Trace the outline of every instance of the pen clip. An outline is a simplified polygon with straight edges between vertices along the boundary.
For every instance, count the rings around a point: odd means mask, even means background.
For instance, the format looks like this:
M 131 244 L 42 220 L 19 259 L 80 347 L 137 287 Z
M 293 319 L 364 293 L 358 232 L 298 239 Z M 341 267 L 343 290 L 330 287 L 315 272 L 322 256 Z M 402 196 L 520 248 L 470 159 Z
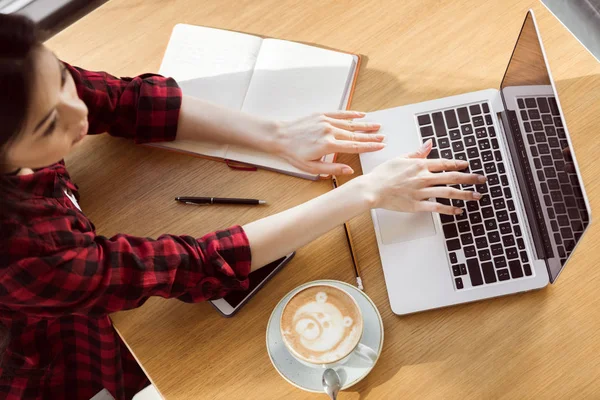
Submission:
M 209 203 L 201 203 L 187 202 L 187 201 L 183 203 L 185 204 L 191 205 L 204 206 L 211 204 Z

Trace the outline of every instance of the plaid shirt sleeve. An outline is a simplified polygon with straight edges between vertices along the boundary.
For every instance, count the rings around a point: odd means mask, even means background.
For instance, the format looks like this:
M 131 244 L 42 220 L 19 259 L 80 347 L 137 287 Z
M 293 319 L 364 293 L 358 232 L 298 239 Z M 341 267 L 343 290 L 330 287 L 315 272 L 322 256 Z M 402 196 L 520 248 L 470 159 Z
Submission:
M 119 234 L 111 238 L 96 236 L 91 232 L 80 233 L 58 229 L 49 231 L 37 225 L 37 233 L 29 232 L 14 238 L 13 244 L 1 258 L 12 267 L 0 274 L 0 303 L 31 316 L 52 317 L 75 314 L 100 315 L 137 307 L 143 304 L 149 296 L 176 297 L 188 302 L 195 302 L 222 297 L 231 290 L 247 290 L 251 256 L 247 238 L 242 228 L 238 226 L 209 234 L 199 239 L 188 236 L 164 235 L 155 240 Z M 48 242 L 52 238 L 54 251 L 48 252 Z
M 97 134 L 107 132 L 111 135 L 133 139 L 137 143 L 142 143 L 174 140 L 176 136 L 177 126 L 182 99 L 181 90 L 174 79 L 152 74 L 146 74 L 131 78 L 117 78 L 104 72 L 94 72 L 71 66 L 65 63 L 74 80 L 79 96 L 88 106 L 90 123 L 89 134 Z

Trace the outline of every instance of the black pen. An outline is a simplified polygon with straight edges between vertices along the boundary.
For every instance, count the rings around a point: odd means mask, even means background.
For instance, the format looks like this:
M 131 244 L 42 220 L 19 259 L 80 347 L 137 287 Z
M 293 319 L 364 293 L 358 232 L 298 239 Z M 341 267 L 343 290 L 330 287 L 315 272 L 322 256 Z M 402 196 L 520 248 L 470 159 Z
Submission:
M 266 201 L 262 200 L 253 199 L 231 198 L 205 197 L 176 197 L 175 200 L 187 204 L 201 205 L 218 204 L 234 204 L 255 205 L 259 205 L 266 204 Z

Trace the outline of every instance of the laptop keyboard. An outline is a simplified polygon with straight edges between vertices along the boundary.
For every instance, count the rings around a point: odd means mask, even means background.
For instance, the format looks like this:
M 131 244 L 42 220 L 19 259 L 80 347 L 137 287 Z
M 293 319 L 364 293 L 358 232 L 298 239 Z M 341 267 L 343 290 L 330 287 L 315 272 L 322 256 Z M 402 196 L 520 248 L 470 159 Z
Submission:
M 457 189 L 476 191 L 483 195 L 479 201 L 436 199 L 441 203 L 458 207 L 463 209 L 463 215 L 440 215 L 456 290 L 531 276 L 532 272 L 526 251 L 511 190 L 488 103 L 484 102 L 418 115 L 417 119 L 423 142 L 432 139 L 433 145 L 429 158 L 440 158 L 468 160 L 470 172 L 485 175 L 488 179 L 487 184 L 475 185 L 451 185 Z
M 518 98 L 517 102 L 519 115 L 524 127 L 524 133 L 533 161 L 533 169 L 542 193 L 541 207 L 545 207 L 550 224 L 550 230 L 544 243 L 546 257 L 558 256 L 563 265 L 582 234 L 589 221 L 583 196 L 574 168 L 567 165 L 572 160 L 568 150 L 568 144 L 564 128 L 556 101 L 553 96 L 532 97 Z M 554 251 L 550 238 L 550 234 L 554 240 L 556 251 Z M 542 226 L 543 230 L 547 231 L 548 227 Z M 539 222 L 544 225 L 544 221 Z

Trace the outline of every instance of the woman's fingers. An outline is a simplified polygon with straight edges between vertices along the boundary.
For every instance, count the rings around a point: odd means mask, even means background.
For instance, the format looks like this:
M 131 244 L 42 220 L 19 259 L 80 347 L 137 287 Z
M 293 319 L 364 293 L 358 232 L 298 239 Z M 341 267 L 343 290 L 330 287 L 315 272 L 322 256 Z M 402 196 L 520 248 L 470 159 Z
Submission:
M 353 141 L 364 142 L 379 142 L 384 141 L 385 135 L 380 134 L 368 133 L 364 133 L 354 132 L 337 128 L 334 128 L 333 134 L 336 139 L 341 140 Z
M 315 174 L 338 175 L 349 175 L 354 173 L 353 169 L 347 165 L 338 163 L 333 163 L 318 161 L 306 161 L 302 165 L 298 167 L 310 173 Z
M 383 149 L 386 145 L 385 143 L 377 142 L 363 142 L 343 140 L 336 140 L 328 146 L 328 153 L 361 153 L 377 151 Z
M 415 211 L 420 212 L 436 212 L 441 214 L 454 215 L 459 215 L 464 211 L 460 208 L 446 205 L 436 202 L 430 201 L 420 201 L 415 208 Z
M 425 160 L 426 165 L 428 169 L 432 172 L 449 171 L 457 171 L 466 169 L 469 165 L 467 161 L 450 159 L 451 160 L 440 158 L 438 159 L 431 159 Z
M 427 157 L 431 151 L 432 147 L 432 140 L 430 139 L 426 141 L 425 141 L 420 148 L 416 151 L 405 156 L 408 158 L 427 158 Z
M 382 125 L 376 123 L 368 122 L 359 122 L 351 120 L 336 119 L 332 118 L 328 118 L 327 121 L 333 126 L 344 130 L 351 131 L 362 131 L 367 132 L 378 131 Z
M 361 118 L 365 116 L 364 112 L 353 111 L 347 110 L 338 110 L 336 111 L 328 112 L 321 114 L 327 117 L 328 117 L 336 119 L 344 119 Z
M 468 191 L 456 189 L 451 187 L 431 187 L 422 189 L 418 192 L 420 198 L 419 200 L 431 198 L 438 198 L 457 199 L 470 201 L 471 200 L 479 200 L 482 196 L 480 193 L 472 191 Z
M 475 184 L 482 184 L 486 182 L 487 178 L 482 175 L 468 173 L 456 172 L 442 172 L 429 175 L 426 180 L 426 184 L 429 186 L 437 185 L 460 184 L 466 185 Z

